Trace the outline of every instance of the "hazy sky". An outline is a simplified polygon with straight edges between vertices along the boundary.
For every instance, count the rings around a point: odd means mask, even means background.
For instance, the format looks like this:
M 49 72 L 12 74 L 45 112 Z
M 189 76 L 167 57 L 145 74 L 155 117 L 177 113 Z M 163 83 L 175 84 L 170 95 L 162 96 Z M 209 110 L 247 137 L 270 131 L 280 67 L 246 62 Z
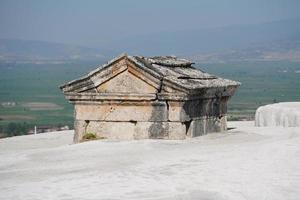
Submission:
M 300 18 L 300 0 L 181 0 L 84 0 L 0 0 L 0 38 L 16 38 L 49 41 L 53 41 L 88 46 L 98 46 L 107 41 L 123 38 L 130 36 L 156 32 L 167 31 L 216 27 L 238 24 L 251 24 L 290 18 Z

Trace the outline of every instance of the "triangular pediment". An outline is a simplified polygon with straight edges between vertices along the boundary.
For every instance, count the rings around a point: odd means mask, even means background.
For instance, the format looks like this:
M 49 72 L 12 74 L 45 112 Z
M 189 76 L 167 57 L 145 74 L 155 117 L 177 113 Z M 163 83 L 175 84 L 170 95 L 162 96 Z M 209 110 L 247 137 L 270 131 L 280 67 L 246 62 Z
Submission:
M 197 70 L 190 66 L 190 62 L 183 61 L 179 59 L 171 57 L 156 58 L 147 58 L 139 56 L 127 56 L 126 54 L 122 54 L 105 64 L 82 77 L 65 84 L 60 87 L 64 93 L 118 93 L 158 93 L 183 93 L 188 94 L 193 93 L 197 93 L 199 89 L 212 87 L 226 87 L 231 85 L 235 86 L 239 84 L 233 81 L 220 79 L 216 77 L 207 76 L 204 72 Z
M 91 76 L 91 79 L 94 83 L 95 88 L 98 93 L 156 93 L 160 86 L 160 80 L 154 77 L 150 74 L 137 66 L 133 63 L 128 60 L 127 57 L 121 59 Z
M 137 76 L 133 74 L 127 69 L 121 73 L 96 87 L 97 91 L 100 93 L 142 93 L 140 94 L 147 93 L 156 93 L 157 89 L 153 86 L 148 83 Z

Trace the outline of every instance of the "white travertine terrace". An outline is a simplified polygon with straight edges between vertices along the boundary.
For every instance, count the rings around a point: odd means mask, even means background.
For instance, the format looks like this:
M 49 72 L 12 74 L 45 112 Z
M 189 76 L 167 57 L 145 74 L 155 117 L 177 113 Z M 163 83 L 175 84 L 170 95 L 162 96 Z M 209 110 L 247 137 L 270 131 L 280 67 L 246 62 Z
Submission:
M 272 126 L 293 127 L 300 127 L 300 102 L 284 102 L 280 103 L 272 104 L 268 105 L 259 107 L 256 112 L 255 117 L 255 125 L 258 126 Z
M 139 200 L 149 199 L 154 200 L 246 200 L 300 200 L 300 127 L 254 127 L 254 122 L 235 122 L 229 121 L 228 126 L 232 128 L 225 134 L 221 133 L 214 133 L 199 137 L 182 140 L 151 140 L 125 141 L 99 140 L 72 145 L 73 131 L 65 131 L 22 136 L 0 139 L 0 200 L 65 200 L 69 199 L 80 200 L 112 199 Z

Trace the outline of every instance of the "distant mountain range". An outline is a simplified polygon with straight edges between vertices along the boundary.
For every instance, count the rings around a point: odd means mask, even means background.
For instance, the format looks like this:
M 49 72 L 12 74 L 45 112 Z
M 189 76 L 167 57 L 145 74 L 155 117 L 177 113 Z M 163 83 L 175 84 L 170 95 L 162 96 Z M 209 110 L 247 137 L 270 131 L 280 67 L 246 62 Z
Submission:
M 122 52 L 128 52 L 129 54 L 152 55 L 176 55 L 188 57 L 198 62 L 220 62 L 246 60 L 300 60 L 300 18 L 266 23 L 250 25 L 237 25 L 228 27 L 207 29 L 175 31 L 171 32 L 161 32 L 153 34 L 140 35 L 124 38 L 119 38 L 104 45 L 98 49 L 83 47 L 79 46 L 39 41 L 30 41 L 15 39 L 0 39 L 0 61 L 11 62 L 36 62 L 59 61 L 63 62 L 74 61 L 99 60 L 103 61 Z
M 206 53 L 202 53 L 186 56 L 195 62 L 202 63 L 208 62 L 213 63 L 227 62 L 244 61 L 300 61 L 300 40 L 290 39 L 284 40 L 278 40 L 270 42 L 260 43 L 250 45 L 246 48 L 230 49 L 216 52 Z
M 101 60 L 105 60 L 109 53 L 106 51 L 101 51 L 97 49 L 90 48 L 73 45 L 49 42 L 39 41 L 26 40 L 16 39 L 0 39 L 0 61 L 5 62 L 59 62 L 82 61 Z
M 263 43 L 268 44 L 269 42 L 285 40 L 300 40 L 300 19 L 292 19 L 288 20 L 284 20 L 266 23 L 249 25 L 237 25 L 219 28 L 203 29 L 188 30 L 168 32 L 162 32 L 154 34 L 144 35 L 139 35 L 137 36 L 124 38 L 110 43 L 108 47 L 122 51 L 126 51 L 132 54 L 154 55 L 161 54 L 188 55 L 203 53 L 207 53 L 225 51 L 229 49 L 234 49 L 247 48 L 252 45 Z

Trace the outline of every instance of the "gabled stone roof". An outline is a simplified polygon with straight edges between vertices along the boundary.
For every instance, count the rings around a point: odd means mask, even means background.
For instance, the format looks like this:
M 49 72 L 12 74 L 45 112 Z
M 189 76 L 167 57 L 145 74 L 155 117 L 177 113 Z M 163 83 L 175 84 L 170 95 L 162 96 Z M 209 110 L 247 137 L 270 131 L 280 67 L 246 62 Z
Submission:
M 183 91 L 190 94 L 195 93 L 200 89 L 207 88 L 219 88 L 236 87 L 240 85 L 240 83 L 235 81 L 220 78 L 202 71 L 192 66 L 193 62 L 185 59 L 178 58 L 174 56 L 161 56 L 153 57 L 133 56 L 129 56 L 126 54 L 122 54 L 105 64 L 90 72 L 86 75 L 78 79 L 72 81 L 60 86 L 64 93 L 73 92 L 78 92 L 76 93 L 84 92 L 91 89 L 96 87 L 100 84 L 105 81 L 105 78 L 113 73 L 109 67 L 118 61 L 122 59 L 126 59 L 133 64 L 138 68 L 158 81 L 157 85 L 163 85 L 163 84 L 177 88 L 182 92 Z

